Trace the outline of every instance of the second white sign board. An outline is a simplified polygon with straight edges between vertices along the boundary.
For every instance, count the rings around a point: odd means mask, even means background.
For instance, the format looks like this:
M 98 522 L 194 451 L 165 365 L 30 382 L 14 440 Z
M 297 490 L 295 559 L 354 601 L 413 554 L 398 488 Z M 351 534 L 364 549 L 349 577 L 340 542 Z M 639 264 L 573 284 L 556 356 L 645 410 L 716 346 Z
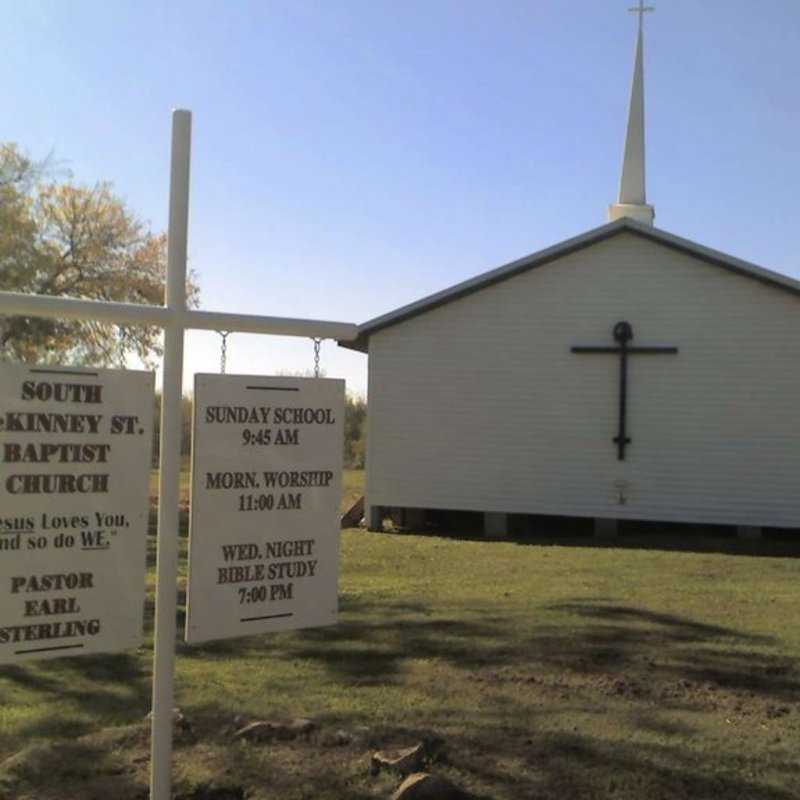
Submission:
M 142 634 L 149 483 L 152 445 L 153 373 L 2 364 L 0 372 L 0 663 L 122 650 L 139 646 Z
M 191 643 L 283 630 L 328 625 L 336 622 L 344 401 L 344 382 L 339 380 L 274 377 L 199 375 L 195 377 L 192 485 L 186 640 Z

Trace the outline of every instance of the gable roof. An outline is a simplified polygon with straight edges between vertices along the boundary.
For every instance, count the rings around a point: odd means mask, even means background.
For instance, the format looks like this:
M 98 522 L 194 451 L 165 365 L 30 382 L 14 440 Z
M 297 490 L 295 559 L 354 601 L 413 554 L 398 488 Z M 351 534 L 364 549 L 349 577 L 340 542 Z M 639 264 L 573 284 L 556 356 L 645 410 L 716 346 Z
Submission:
M 790 292 L 800 297 L 800 281 L 772 271 L 628 218 L 622 218 L 575 237 L 459 283 L 359 325 L 357 339 L 348 342 L 338 341 L 340 346 L 364 352 L 368 352 L 368 339 L 373 333 L 411 318 L 579 250 L 590 246 L 626 231 L 693 256 L 720 267 Z

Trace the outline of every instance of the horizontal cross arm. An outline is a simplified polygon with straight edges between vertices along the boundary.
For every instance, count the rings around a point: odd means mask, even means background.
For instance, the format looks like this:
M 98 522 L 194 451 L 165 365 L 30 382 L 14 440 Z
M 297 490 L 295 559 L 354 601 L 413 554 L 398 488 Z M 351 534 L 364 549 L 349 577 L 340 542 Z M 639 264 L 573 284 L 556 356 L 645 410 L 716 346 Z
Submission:
M 613 346 L 575 346 L 571 348 L 571 352 L 576 353 L 611 353 L 616 354 L 621 352 L 621 348 Z
M 111 302 L 56 296 L 28 294 L 2 291 L 0 295 L 0 314 L 8 316 L 32 316 L 64 319 L 87 320 L 119 324 L 134 324 L 167 327 L 174 318 L 174 314 L 167 307 L 142 304 Z
M 632 354 L 675 354 L 679 352 L 678 347 L 666 346 L 651 346 L 637 347 L 629 346 L 625 348 L 627 353 Z M 622 351 L 620 347 L 606 346 L 575 346 L 571 348 L 571 352 L 576 353 L 595 353 L 618 354 Z
M 233 332 L 307 337 L 350 341 L 357 338 L 358 329 L 356 324 L 331 321 L 245 315 L 203 311 L 189 311 L 184 314 L 185 328 L 208 330 L 221 330 Z
M 176 312 L 164 306 L 111 302 L 64 297 L 4 292 L 0 292 L 0 314 L 10 316 L 34 316 L 52 318 L 87 320 L 126 325 L 151 325 L 165 328 L 175 325 L 188 329 L 219 330 L 248 333 L 325 338 L 347 341 L 354 340 L 358 333 L 356 324 L 329 321 L 236 314 L 190 310 Z
M 678 353 L 678 348 L 670 346 L 649 346 L 641 347 L 635 346 L 637 347 L 628 347 L 627 349 L 629 353 L 640 354 L 662 354 L 660 353 L 674 354 Z

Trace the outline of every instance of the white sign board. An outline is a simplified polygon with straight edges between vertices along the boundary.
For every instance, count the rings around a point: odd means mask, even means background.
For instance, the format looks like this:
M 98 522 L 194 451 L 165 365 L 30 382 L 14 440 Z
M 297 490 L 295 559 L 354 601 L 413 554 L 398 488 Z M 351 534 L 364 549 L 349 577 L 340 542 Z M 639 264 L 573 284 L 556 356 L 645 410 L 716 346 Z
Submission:
M 1 364 L 0 369 L 0 649 L 0 663 L 124 650 L 140 645 L 143 617 L 154 386 L 152 373 Z
M 195 375 L 192 485 L 186 639 L 190 643 L 283 630 L 328 625 L 336 622 L 344 403 L 343 380 L 213 375 Z

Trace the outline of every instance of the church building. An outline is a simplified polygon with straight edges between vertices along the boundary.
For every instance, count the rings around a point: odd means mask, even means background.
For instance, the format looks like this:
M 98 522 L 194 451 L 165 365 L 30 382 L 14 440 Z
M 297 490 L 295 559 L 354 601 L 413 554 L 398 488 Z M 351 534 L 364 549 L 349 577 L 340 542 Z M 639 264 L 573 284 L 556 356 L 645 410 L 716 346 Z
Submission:
M 385 515 L 403 510 L 412 526 L 430 513 L 467 510 L 483 514 L 486 535 L 504 535 L 517 514 L 593 519 L 597 534 L 614 534 L 621 519 L 737 526 L 741 536 L 758 536 L 764 527 L 800 528 L 800 282 L 656 228 L 654 208 L 646 199 L 642 7 L 618 202 L 610 207 L 606 225 L 485 273 L 362 324 L 356 341 L 339 344 L 369 354 L 366 516 L 370 528 L 377 529 Z

